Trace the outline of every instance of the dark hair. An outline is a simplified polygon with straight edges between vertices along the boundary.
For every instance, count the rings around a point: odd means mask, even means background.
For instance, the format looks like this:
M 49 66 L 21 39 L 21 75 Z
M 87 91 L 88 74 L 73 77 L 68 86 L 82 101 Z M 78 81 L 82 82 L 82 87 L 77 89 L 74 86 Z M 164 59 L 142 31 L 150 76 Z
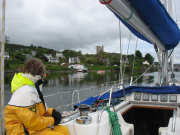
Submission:
M 20 72 L 25 73 L 29 73 L 33 75 L 33 76 L 38 75 L 43 75 L 40 77 L 44 78 L 44 75 L 46 70 L 45 66 L 42 61 L 36 58 L 30 58 L 32 59 L 28 59 L 25 63 L 23 67 L 20 67 Z

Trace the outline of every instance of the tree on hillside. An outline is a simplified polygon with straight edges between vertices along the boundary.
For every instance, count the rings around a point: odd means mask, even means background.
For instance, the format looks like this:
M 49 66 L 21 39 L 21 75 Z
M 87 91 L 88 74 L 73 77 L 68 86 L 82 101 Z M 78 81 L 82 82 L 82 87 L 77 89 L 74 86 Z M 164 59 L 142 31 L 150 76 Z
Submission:
M 35 50 L 36 49 L 35 45 L 34 47 L 32 43 L 30 47 L 31 50 Z
M 77 55 L 76 51 L 72 50 L 71 50 L 68 52 L 70 58 L 71 57 L 76 57 Z
M 82 52 L 80 50 L 78 53 L 77 51 L 77 56 L 82 56 Z
M 24 49 L 22 52 L 26 54 L 29 54 L 27 53 L 31 54 L 31 51 L 28 49 Z
M 113 56 L 110 60 L 111 65 L 115 65 L 115 64 L 119 65 L 120 61 L 118 57 Z
M 154 61 L 154 57 L 152 56 L 148 53 L 145 55 L 145 60 L 147 60 L 151 65 Z
M 69 49 L 62 51 L 63 54 L 66 53 L 70 52 L 69 51 Z
M 82 55 L 78 58 L 82 61 L 86 59 L 87 58 L 83 55 Z
M 67 58 L 69 58 L 69 53 L 68 55 L 69 49 L 66 50 L 62 51 L 62 54 Z
M 138 49 L 136 52 L 136 57 L 140 59 L 142 58 L 142 54 Z
M 42 46 L 38 46 L 38 48 L 42 48 Z
M 56 51 L 52 50 L 54 49 L 49 49 L 47 52 L 48 54 L 52 54 L 52 56 L 55 56 L 56 55 Z
M 37 58 L 41 58 L 45 55 L 44 54 L 42 50 L 41 50 L 37 51 L 37 52 L 35 56 Z
M 21 54 L 23 53 L 21 52 L 17 52 L 15 55 L 15 57 L 17 60 L 24 61 L 26 60 L 26 56 Z

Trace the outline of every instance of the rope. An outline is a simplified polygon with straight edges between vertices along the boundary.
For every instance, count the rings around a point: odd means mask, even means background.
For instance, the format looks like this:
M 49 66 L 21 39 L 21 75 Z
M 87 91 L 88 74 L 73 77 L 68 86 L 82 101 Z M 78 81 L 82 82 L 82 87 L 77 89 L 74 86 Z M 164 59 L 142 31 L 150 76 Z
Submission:
M 137 37 L 136 44 L 135 53 L 134 58 L 132 71 L 132 77 L 133 75 L 134 66 L 136 54 L 137 46 L 138 39 Z
M 121 28 L 120 24 L 120 20 L 119 23 L 119 29 L 120 43 L 120 54 L 121 52 L 120 57 L 120 68 L 119 81 L 121 77 L 121 83 L 123 83 L 122 72 L 122 54 L 121 41 L 121 31 L 120 26 Z M 120 77 L 120 75 L 121 75 L 121 76 Z
M 119 17 L 124 21 L 128 21 L 132 18 L 133 14 L 133 10 L 134 10 L 132 5 L 130 3 L 131 10 L 131 14 L 129 18 L 123 18 Z
M 158 62 L 158 78 L 157 83 L 160 84 L 160 68 L 159 70 L 160 64 Z
M 141 76 L 135 80 L 132 84 L 134 83 L 146 73 L 154 64 L 154 63 L 141 75 Z
M 172 81 L 174 77 L 173 68 L 172 56 L 170 60 L 171 66 L 171 70 L 172 68 L 171 73 L 172 71 L 171 77 L 171 81 Z
M 174 49 L 175 48 L 173 48 L 170 53 L 168 57 L 168 60 L 171 55 Z
M 109 107 L 110 106 L 105 106 L 107 107 L 106 111 L 108 112 L 109 116 L 109 120 L 111 127 L 112 131 L 112 135 L 122 135 L 122 133 L 120 127 L 119 120 L 116 112 L 112 112 Z
M 175 9 L 176 19 L 176 23 L 178 26 L 177 20 L 178 22 L 177 18 L 176 5 L 176 1 L 174 0 L 175 5 Z
M 124 66 L 123 79 L 124 79 L 125 67 L 126 67 L 127 57 L 129 49 L 130 42 L 131 38 L 131 33 L 130 31 L 130 35 L 128 47 L 127 51 L 125 64 Z
M 162 62 L 163 61 L 162 65 L 162 69 L 164 69 L 165 56 L 165 52 L 166 53 L 165 51 L 162 55 L 163 55 L 162 58 L 163 58 Z M 158 85 L 161 85 L 162 75 L 162 73 L 160 79 L 160 84 Z

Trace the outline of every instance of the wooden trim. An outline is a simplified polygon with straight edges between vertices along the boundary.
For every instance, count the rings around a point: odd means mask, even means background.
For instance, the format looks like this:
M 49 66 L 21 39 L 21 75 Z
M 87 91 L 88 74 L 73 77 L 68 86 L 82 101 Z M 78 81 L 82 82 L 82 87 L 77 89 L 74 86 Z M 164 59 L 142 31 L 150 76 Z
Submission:
M 127 113 L 129 111 L 134 108 L 145 108 L 158 109 L 171 110 L 178 109 L 175 107 L 171 107 L 173 108 L 168 107 L 164 107 L 152 106 L 145 106 L 137 105 L 133 105 L 133 106 L 129 108 L 120 114 L 122 114 L 123 115 Z
M 132 106 L 126 110 L 125 111 L 120 114 L 123 115 L 133 108 L 135 107 Z

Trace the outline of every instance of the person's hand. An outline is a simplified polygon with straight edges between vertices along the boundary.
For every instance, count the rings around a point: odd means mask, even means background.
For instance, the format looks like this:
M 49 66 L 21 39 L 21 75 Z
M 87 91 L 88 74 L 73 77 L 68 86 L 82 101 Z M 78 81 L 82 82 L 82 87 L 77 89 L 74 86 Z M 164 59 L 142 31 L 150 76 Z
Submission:
M 61 114 L 59 113 L 61 112 L 59 112 L 54 109 L 53 108 L 52 116 L 54 119 L 55 120 L 54 125 L 58 125 L 60 122 L 62 118 Z

